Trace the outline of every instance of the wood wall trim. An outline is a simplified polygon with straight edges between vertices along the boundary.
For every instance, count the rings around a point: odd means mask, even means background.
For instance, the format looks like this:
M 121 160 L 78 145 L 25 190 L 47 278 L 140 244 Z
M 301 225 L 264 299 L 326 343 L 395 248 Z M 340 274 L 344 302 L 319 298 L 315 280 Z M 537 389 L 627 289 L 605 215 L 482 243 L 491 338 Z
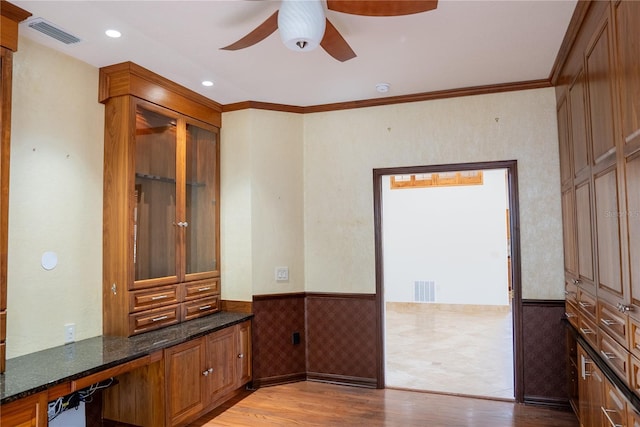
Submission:
M 375 378 L 365 378 L 323 373 L 307 372 L 307 380 L 310 381 L 323 382 L 333 384 L 352 386 L 367 388 L 376 388 L 377 382 Z
M 530 306 L 553 307 L 565 307 L 565 300 L 552 300 L 532 299 L 522 299 L 522 306 Z
M 317 298 L 340 299 L 351 299 L 372 300 L 376 300 L 376 294 L 352 293 L 328 293 L 312 292 L 308 292 L 304 294 L 308 298 Z
M 303 298 L 307 295 L 303 291 L 298 293 L 291 293 L 271 294 L 253 295 L 253 301 L 262 301 L 280 299 L 299 298 Z
M 217 127 L 221 127 L 221 119 L 222 105 L 186 88 L 132 62 L 125 62 L 100 68 L 99 73 L 98 101 L 105 104 L 110 98 L 126 95 L 130 95 L 167 108 Z
M 18 43 L 18 23 L 26 19 L 32 15 L 31 13 L 4 0 L 0 0 L 0 45 L 14 52 L 17 51 Z
M 296 106 L 248 101 L 224 105 L 221 111 L 226 112 L 247 109 L 260 109 L 303 114 L 380 106 L 433 100 L 467 96 L 487 94 L 552 87 L 550 80 L 546 79 L 528 81 L 469 87 L 456 89 L 452 89 L 391 97 L 336 103 L 302 107 Z
M 559 50 L 555 61 L 551 71 L 549 79 L 553 86 L 555 86 L 558 80 L 561 71 L 572 49 L 589 8 L 592 4 L 592 0 L 578 0 L 577 4 Z
M 252 302 L 243 301 L 225 300 L 221 300 L 221 307 L 222 311 L 230 311 L 246 313 L 252 313 L 253 311 Z
M 249 109 L 257 109 L 275 111 L 292 113 L 303 114 L 305 111 L 305 107 L 301 107 L 297 106 L 281 104 L 261 102 L 255 101 L 245 101 L 236 103 L 228 104 L 222 106 L 222 112 L 228 112 Z

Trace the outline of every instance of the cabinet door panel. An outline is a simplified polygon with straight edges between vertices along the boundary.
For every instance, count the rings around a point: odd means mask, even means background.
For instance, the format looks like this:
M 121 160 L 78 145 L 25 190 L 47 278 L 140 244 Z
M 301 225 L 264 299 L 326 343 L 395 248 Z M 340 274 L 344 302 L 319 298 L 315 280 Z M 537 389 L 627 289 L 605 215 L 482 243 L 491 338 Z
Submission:
M 136 112 L 135 165 L 136 175 L 135 182 L 136 204 L 134 211 L 134 252 L 135 280 L 142 280 L 176 276 L 176 142 L 177 138 L 176 119 L 147 109 L 139 105 Z
M 593 286 L 594 276 L 593 269 L 592 229 L 591 224 L 591 194 L 589 182 L 586 182 L 581 185 L 576 187 L 575 193 L 576 203 L 577 240 L 578 256 L 578 270 L 580 279 L 584 284 Z
M 623 297 L 621 274 L 621 255 L 617 179 L 616 169 L 614 168 L 595 178 L 596 229 L 597 237 L 597 250 L 599 285 L 599 289 L 605 289 L 620 298 Z
M 207 350 L 208 364 L 213 370 L 207 378 L 209 394 L 212 400 L 217 396 L 223 395 L 235 389 L 237 376 L 236 367 L 235 341 L 236 337 L 235 332 L 235 328 L 231 327 L 213 334 L 207 337 Z
M 629 143 L 640 139 L 640 54 L 640 39 L 629 35 L 637 34 L 640 23 L 640 2 L 632 1 L 623 1 L 615 5 L 616 31 L 616 39 L 619 73 L 620 77 L 619 82 L 620 86 L 619 90 L 620 98 L 622 130 L 622 137 Z
M 209 272 L 212 276 L 219 270 L 219 243 L 216 237 L 219 225 L 218 204 L 219 197 L 217 184 L 219 151 L 218 144 L 218 133 L 212 128 L 207 129 L 187 123 L 186 156 L 186 193 L 185 212 L 188 225 L 185 229 L 185 274 L 191 279 L 190 275 L 196 275 Z
M 607 154 L 615 148 L 613 117 L 613 94 L 612 85 L 614 81 L 611 69 L 612 59 L 610 49 L 610 43 L 608 19 L 604 19 L 587 55 L 587 76 L 589 96 L 591 135 L 593 158 L 593 162 L 596 163 Z
M 569 135 L 568 109 L 566 97 L 560 104 L 557 112 L 559 145 L 560 168 L 561 176 L 561 183 L 563 188 L 572 182 L 573 178 L 573 173 L 570 142 Z
M 625 177 L 627 202 L 626 210 L 624 217 L 627 221 L 629 256 L 629 261 L 631 289 L 631 294 L 630 299 L 633 304 L 640 308 L 640 261 L 640 221 L 640 152 L 627 160 Z M 636 311 L 633 315 L 638 316 L 639 315 Z
M 589 168 L 588 148 L 587 119 L 587 111 L 585 105 L 584 73 L 581 69 L 576 78 L 570 87 L 569 92 L 571 127 L 571 140 L 573 155 L 574 170 L 575 176 L 580 176 Z
M 573 188 L 570 188 L 562 193 L 563 238 L 564 256 L 564 261 L 565 271 L 576 277 L 578 276 L 577 265 L 576 232 L 574 195 Z
M 238 364 L 238 387 L 248 383 L 252 378 L 252 359 L 251 326 L 251 322 L 247 321 L 239 325 L 237 334 L 238 338 L 238 348 L 237 352 Z
M 203 373 L 205 369 L 205 361 L 204 344 L 202 339 L 197 339 L 165 350 L 166 405 L 168 425 L 173 425 L 188 419 L 204 410 L 203 400 L 204 392 Z

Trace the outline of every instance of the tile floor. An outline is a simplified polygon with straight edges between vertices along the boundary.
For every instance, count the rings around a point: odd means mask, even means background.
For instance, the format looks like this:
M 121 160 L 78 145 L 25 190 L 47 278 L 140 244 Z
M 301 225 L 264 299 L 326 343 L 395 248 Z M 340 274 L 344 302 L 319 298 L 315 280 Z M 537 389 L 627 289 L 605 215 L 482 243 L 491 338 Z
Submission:
M 386 387 L 505 399 L 514 399 L 513 376 L 512 322 L 510 306 L 478 306 L 387 302 L 386 307 L 386 323 L 385 352 L 386 368 L 385 375 Z

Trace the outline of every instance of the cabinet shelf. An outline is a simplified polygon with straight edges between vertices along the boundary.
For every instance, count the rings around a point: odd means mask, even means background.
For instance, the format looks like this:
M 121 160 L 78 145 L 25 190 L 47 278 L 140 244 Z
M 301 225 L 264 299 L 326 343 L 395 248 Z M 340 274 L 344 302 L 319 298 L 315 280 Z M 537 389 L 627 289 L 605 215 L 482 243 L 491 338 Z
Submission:
M 166 177 L 146 174 L 136 173 L 136 178 L 147 180 L 156 181 L 168 183 L 175 184 L 176 180 L 173 178 Z M 184 185 L 191 187 L 205 187 L 206 183 L 202 182 L 192 181 L 186 181 Z

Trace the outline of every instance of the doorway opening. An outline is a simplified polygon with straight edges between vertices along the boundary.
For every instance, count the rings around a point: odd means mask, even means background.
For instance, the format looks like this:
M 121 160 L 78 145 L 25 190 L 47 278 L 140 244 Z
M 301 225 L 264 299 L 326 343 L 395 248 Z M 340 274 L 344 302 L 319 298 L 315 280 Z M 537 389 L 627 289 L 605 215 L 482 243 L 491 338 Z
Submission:
M 378 386 L 522 401 L 520 351 L 520 272 L 516 161 L 374 169 L 374 204 L 376 247 L 376 279 L 381 350 Z

